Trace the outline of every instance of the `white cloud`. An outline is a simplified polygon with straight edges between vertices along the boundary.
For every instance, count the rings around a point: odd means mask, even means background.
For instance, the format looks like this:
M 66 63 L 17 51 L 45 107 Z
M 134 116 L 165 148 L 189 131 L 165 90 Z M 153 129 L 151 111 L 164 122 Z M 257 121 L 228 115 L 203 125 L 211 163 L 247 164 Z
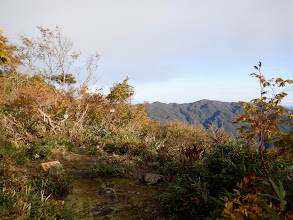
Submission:
M 243 70 L 249 74 L 252 66 L 260 60 L 265 64 L 285 72 L 292 70 L 293 46 L 293 16 L 292 12 L 293 1 L 289 0 L 276 1 L 272 0 L 243 0 L 239 1 L 231 0 L 150 0 L 146 1 L 128 0 L 119 1 L 111 0 L 57 0 L 29 0 L 23 1 L 15 0 L 1 1 L 0 27 L 8 37 L 15 40 L 17 33 L 36 34 L 36 25 L 42 25 L 48 27 L 61 26 L 66 34 L 72 38 L 77 48 L 87 51 L 98 51 L 101 55 L 99 75 L 110 86 L 113 82 L 122 80 L 128 75 L 136 85 L 149 85 L 153 83 L 163 84 L 165 80 L 185 78 L 190 75 L 199 77 L 203 74 L 210 77 L 228 70 L 236 73 Z M 161 96 L 153 94 L 159 101 L 165 98 L 169 95 L 160 92 Z M 181 89 L 177 87 L 172 90 Z M 234 83 L 238 83 L 236 78 Z

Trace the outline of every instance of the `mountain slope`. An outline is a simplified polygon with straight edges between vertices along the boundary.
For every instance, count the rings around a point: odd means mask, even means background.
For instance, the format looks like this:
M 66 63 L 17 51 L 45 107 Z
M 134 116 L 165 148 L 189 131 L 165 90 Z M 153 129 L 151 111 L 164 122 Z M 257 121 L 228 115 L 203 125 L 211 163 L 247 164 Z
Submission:
M 224 102 L 208 100 L 203 100 L 191 103 L 179 104 L 173 103 L 167 104 L 159 102 L 150 103 L 146 111 L 149 117 L 154 120 L 158 120 L 163 122 L 175 120 L 178 120 L 192 124 L 194 123 L 198 124 L 202 124 L 207 129 L 211 123 L 219 127 L 223 127 L 227 133 L 236 135 L 236 126 L 238 125 L 232 123 L 232 121 L 238 113 L 242 113 L 244 109 L 236 102 Z

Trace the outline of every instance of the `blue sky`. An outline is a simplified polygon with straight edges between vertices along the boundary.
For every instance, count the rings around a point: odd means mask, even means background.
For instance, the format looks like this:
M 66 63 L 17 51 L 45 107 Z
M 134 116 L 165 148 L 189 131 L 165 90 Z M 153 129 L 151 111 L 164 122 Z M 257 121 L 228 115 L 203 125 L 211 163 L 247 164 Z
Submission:
M 126 76 L 130 76 L 130 84 L 134 86 L 136 92 L 133 102 L 154 101 L 183 103 L 206 99 L 225 101 L 248 101 L 257 96 L 258 87 L 255 79 L 251 78 L 249 74 L 254 71 L 254 67 L 260 60 L 263 65 L 263 73 L 268 77 L 280 77 L 293 79 L 293 1 L 289 0 L 220 0 L 125 0 L 121 1 L 115 0 L 25 0 L 0 0 L 1 10 L 0 17 L 1 21 L 0 28 L 9 39 L 17 43 L 18 34 L 37 35 L 37 25 L 53 29 L 57 24 L 73 41 L 76 49 L 80 49 L 85 53 L 98 52 L 101 56 L 97 73 L 99 80 L 97 86 L 109 87 L 115 82 L 124 80 Z M 285 102 L 293 105 L 293 90 L 291 86 L 286 90 L 290 93 Z

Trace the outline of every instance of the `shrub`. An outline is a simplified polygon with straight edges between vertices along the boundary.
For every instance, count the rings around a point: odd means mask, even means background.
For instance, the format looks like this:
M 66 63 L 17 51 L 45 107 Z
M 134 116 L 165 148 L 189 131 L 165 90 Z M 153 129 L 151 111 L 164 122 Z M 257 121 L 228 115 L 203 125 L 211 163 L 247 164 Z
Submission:
M 2 169 L 1 173 L 2 173 L 0 180 L 0 218 L 3 219 L 64 219 L 66 215 L 66 220 L 71 218 L 63 211 L 64 205 L 60 202 L 55 200 L 44 194 L 44 184 L 40 188 L 35 186 L 35 182 L 20 176 L 17 177 Z
M 24 151 L 25 156 L 27 156 L 30 160 L 43 159 L 47 159 L 51 154 L 51 152 L 52 148 L 50 146 L 37 143 L 30 143 L 25 146 Z
M 126 140 L 122 139 L 119 139 L 115 140 L 111 140 L 106 142 L 104 147 L 104 151 L 105 150 L 109 152 L 114 152 L 122 154 L 126 154 L 127 153 L 133 156 L 142 156 L 146 157 L 151 154 L 153 154 L 151 152 L 154 148 L 152 145 L 144 141 L 138 140 L 139 141 Z
M 165 146 L 167 146 L 172 150 L 177 150 L 181 147 L 190 147 L 194 145 L 198 146 L 199 147 L 206 148 L 210 147 L 212 143 L 212 139 L 211 136 L 207 130 L 206 130 L 201 126 L 193 125 L 189 125 L 185 123 L 178 121 L 174 121 L 176 122 L 170 122 L 163 126 L 160 138 L 163 142 Z
M 222 199 L 224 203 L 224 209 L 220 215 L 226 219 L 262 219 L 266 218 L 279 219 L 292 219 L 293 215 L 292 209 L 290 211 L 290 206 L 286 206 L 287 202 L 285 198 L 286 193 L 285 192 L 283 183 L 279 180 L 279 188 L 273 181 L 272 184 L 275 188 L 275 192 L 271 192 L 270 185 L 260 178 L 251 174 L 249 177 L 245 177 L 237 186 L 233 193 L 226 193 Z
M 69 174 L 67 170 L 63 169 L 49 169 L 47 172 L 41 175 L 35 175 L 33 178 L 33 182 L 35 186 L 35 187 L 42 188 L 43 190 L 44 196 L 52 196 L 55 198 L 59 198 L 69 193 L 73 187 L 73 179 Z
M 9 141 L 2 137 L 0 137 L 0 162 L 2 162 L 6 164 L 12 163 L 25 164 L 29 159 L 26 155 L 23 148 L 17 147 Z
M 100 175 L 106 175 L 115 176 L 123 174 L 125 170 L 124 169 L 121 165 L 121 164 L 120 160 L 116 159 L 112 159 L 105 157 L 101 157 L 98 161 L 91 166 L 90 170 L 90 174 L 95 177 L 99 176 Z
M 217 208 L 218 205 L 211 197 L 219 198 L 224 191 L 233 192 L 233 189 L 237 186 L 237 181 L 241 181 L 246 176 L 251 173 L 258 173 L 258 171 L 253 168 L 262 165 L 256 151 L 246 146 L 233 145 L 231 146 L 223 146 L 215 147 L 213 151 L 208 152 L 205 156 L 196 160 L 191 160 L 184 155 L 176 160 L 166 162 L 164 170 L 168 180 L 161 195 L 161 203 L 162 209 L 166 211 L 175 218 L 184 219 L 191 219 L 197 217 L 206 217 Z

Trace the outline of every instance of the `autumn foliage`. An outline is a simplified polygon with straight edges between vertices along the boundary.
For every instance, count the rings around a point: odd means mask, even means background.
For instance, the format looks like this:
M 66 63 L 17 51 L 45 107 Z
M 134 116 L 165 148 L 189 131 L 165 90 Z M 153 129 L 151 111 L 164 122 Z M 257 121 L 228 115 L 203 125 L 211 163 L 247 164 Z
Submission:
M 89 55 L 80 73 L 73 67 L 83 54 L 79 51 L 74 49 L 72 41 L 57 26 L 53 31 L 39 26 L 40 36 L 36 38 L 21 36 L 21 46 L 12 45 L 0 32 L 0 120 L 0 188 L 0 218 L 27 218 L 46 219 L 63 218 L 63 205 L 56 200 L 60 193 L 54 181 L 48 180 L 56 198 L 44 199 L 45 194 L 35 188 L 28 192 L 23 189 L 43 184 L 37 180 L 14 178 L 17 174 L 12 172 L 9 167 L 49 158 L 53 148 L 68 152 L 87 146 L 88 153 L 98 161 L 91 166 L 89 173 L 94 176 L 126 174 L 114 164 L 133 166 L 152 164 L 153 169 L 164 176 L 164 181 L 161 185 L 162 190 L 160 194 L 161 208 L 168 217 L 175 219 L 215 218 L 230 219 L 292 219 L 293 193 L 292 131 L 287 134 L 280 129 L 280 125 L 292 126 L 292 113 L 281 105 L 282 100 L 287 94 L 281 89 L 293 82 L 279 78 L 267 80 L 261 72 L 261 63 L 254 68 L 259 72 L 251 74 L 258 80 L 260 87 L 260 96 L 249 103 L 240 102 L 246 111 L 234 120 L 240 125 L 238 138 L 232 138 L 221 129 L 212 124 L 208 130 L 199 125 L 190 125 L 177 121 L 162 123 L 150 119 L 145 112 L 147 104 L 131 105 L 134 89 L 129 83 L 128 78 L 113 85 L 107 94 L 103 94 L 98 87 L 94 93 L 90 84 L 94 82 L 99 54 Z M 66 187 L 66 193 L 70 193 L 70 187 L 64 183 L 69 179 L 65 172 L 61 174 L 52 174 L 52 178 L 60 175 L 58 186 Z M 123 159 L 119 161 L 107 156 L 113 154 Z M 16 209 L 6 204 L 15 204 Z

